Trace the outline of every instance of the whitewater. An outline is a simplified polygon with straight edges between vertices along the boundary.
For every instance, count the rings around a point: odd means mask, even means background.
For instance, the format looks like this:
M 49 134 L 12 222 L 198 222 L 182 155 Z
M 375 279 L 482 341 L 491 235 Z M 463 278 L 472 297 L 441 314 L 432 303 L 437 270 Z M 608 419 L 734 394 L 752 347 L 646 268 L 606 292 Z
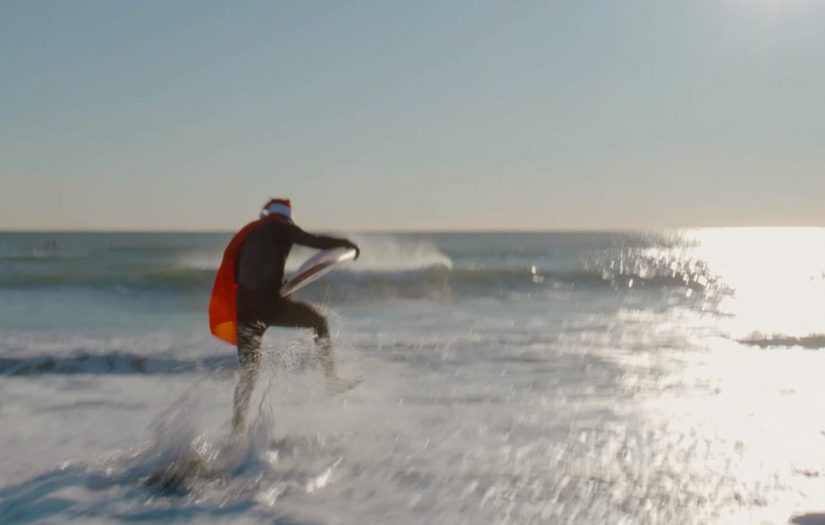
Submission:
M 248 435 L 236 442 L 228 438 L 237 367 L 234 349 L 209 335 L 206 314 L 211 283 L 230 233 L 0 233 L 0 523 L 280 523 L 284 524 L 557 523 L 768 523 L 825 524 L 825 318 L 825 228 L 767 228 L 595 233 L 455 233 L 353 234 L 363 257 L 297 293 L 327 314 L 342 375 L 364 379 L 350 392 L 330 397 L 315 363 L 311 333 L 273 328 L 264 336 L 265 368 L 253 397 Z M 287 266 L 294 270 L 312 251 L 295 249 Z

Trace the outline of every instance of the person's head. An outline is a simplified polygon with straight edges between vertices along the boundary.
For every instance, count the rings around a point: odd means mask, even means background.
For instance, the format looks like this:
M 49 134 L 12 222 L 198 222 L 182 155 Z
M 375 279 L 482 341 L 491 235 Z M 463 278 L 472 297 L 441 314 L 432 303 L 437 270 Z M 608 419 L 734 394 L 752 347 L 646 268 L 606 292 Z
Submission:
M 260 212 L 260 217 L 262 218 L 274 215 L 277 215 L 287 220 L 292 221 L 292 209 L 290 199 L 272 198 L 263 206 Z

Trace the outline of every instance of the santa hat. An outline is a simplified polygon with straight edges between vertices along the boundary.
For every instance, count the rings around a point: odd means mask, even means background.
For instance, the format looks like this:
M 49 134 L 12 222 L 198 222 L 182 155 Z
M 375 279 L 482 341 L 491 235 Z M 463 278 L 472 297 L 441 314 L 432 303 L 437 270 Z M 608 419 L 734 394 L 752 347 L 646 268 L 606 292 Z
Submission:
M 260 213 L 261 218 L 276 214 L 291 220 L 292 212 L 291 203 L 289 199 L 280 199 L 274 198 L 264 205 Z

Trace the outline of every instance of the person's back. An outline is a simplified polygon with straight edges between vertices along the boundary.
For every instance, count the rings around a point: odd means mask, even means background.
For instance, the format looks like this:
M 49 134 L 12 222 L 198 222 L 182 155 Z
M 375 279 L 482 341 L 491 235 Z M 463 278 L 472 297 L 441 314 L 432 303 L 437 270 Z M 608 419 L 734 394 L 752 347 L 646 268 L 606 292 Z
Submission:
M 279 288 L 284 279 L 284 267 L 292 246 L 294 235 L 290 235 L 293 226 L 282 222 L 266 222 L 251 233 L 244 242 L 239 253 L 237 263 L 237 282 L 240 292 L 252 294 L 269 293 Z

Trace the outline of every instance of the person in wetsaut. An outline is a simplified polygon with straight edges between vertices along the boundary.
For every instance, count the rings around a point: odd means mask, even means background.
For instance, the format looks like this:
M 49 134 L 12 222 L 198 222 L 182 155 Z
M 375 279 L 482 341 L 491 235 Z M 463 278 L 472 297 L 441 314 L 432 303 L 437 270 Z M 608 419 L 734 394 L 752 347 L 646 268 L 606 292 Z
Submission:
M 348 388 L 351 384 L 337 375 L 327 322 L 323 315 L 309 304 L 281 297 L 278 292 L 284 281 L 284 266 L 293 244 L 319 249 L 342 247 L 356 249 L 356 258 L 361 254 L 358 246 L 346 239 L 310 234 L 293 223 L 291 202 L 287 199 L 271 199 L 261 210 L 259 219 L 248 224 L 235 235 L 225 250 L 221 266 L 216 276 L 209 307 L 210 329 L 215 336 L 237 346 L 240 369 L 240 377 L 234 393 L 233 435 L 243 432 L 247 409 L 258 373 L 261 356 L 260 347 L 262 337 L 268 326 L 311 328 L 314 332 L 318 356 L 330 390 L 334 392 Z

